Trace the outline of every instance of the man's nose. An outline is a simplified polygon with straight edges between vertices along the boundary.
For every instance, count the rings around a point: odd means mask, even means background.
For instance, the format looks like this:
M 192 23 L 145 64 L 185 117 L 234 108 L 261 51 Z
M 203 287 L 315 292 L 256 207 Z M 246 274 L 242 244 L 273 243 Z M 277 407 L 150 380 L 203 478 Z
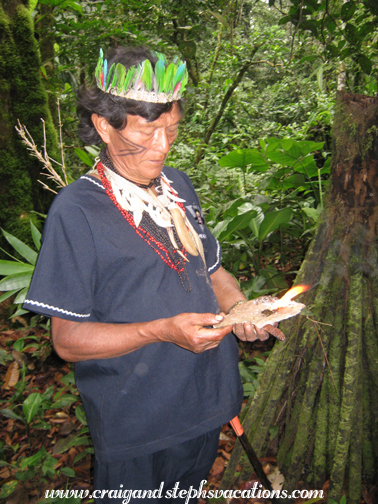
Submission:
M 155 150 L 162 153 L 167 154 L 169 154 L 168 153 L 170 149 L 170 145 L 167 132 L 164 128 L 160 128 L 156 130 L 154 139 L 153 148 Z

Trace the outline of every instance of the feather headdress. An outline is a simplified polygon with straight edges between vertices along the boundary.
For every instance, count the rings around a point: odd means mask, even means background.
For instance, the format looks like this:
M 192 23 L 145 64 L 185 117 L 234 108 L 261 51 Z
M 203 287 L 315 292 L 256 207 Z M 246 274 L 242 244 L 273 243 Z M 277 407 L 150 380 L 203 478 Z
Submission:
M 97 87 L 107 93 L 134 100 L 158 103 L 166 103 L 181 99 L 188 81 L 188 73 L 186 67 L 186 63 L 176 58 L 172 63 L 168 64 L 165 57 L 160 53 L 155 53 L 158 60 L 153 70 L 151 62 L 147 59 L 137 65 L 126 69 L 121 63 L 113 64 L 108 69 L 108 63 L 101 48 L 100 53 L 95 72 Z

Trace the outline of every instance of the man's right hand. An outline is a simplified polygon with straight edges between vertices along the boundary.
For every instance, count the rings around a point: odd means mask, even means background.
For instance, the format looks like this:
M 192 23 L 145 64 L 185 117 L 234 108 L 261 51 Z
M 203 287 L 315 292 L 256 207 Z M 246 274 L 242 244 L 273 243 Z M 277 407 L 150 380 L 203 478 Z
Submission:
M 209 313 L 202 314 L 192 313 L 185 313 L 166 319 L 155 321 L 157 323 L 161 322 L 162 324 L 157 333 L 157 336 L 160 341 L 170 342 L 195 353 L 201 353 L 207 350 L 217 347 L 224 337 L 232 331 L 232 326 L 228 326 L 218 329 L 211 327 L 219 323 L 224 318 L 220 315 L 216 315 Z

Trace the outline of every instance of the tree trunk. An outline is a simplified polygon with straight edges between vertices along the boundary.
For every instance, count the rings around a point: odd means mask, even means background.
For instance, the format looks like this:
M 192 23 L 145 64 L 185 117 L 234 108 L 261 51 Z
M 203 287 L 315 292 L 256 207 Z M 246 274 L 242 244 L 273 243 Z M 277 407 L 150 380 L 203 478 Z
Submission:
M 2 162 L 0 166 L 0 226 L 23 240 L 30 240 L 30 226 L 29 219 L 35 217 L 32 210 L 45 213 L 52 199 L 38 182 L 42 166 L 36 158 L 32 158 L 15 131 L 18 119 L 26 126 L 38 146 L 42 146 L 43 140 L 41 117 L 45 120 L 48 152 L 53 158 L 58 159 L 58 145 L 56 133 L 47 104 L 47 96 L 41 80 L 40 69 L 40 62 L 37 45 L 34 36 L 34 27 L 26 1 L 10 0 L 0 0 L 0 100 L 0 153 Z
M 244 428 L 254 448 L 260 455 L 278 450 L 278 465 L 285 478 L 284 488 L 292 492 L 301 480 L 310 489 L 320 489 L 329 478 L 329 497 L 339 502 L 343 490 L 348 492 L 348 504 L 360 503 L 361 482 L 376 482 L 378 474 L 378 394 L 378 244 L 378 99 L 359 95 L 339 93 L 334 124 L 331 186 L 317 232 L 298 275 L 296 283 L 316 286 L 300 298 L 310 309 L 313 315 L 297 317 L 279 325 L 287 337 L 287 343 L 277 342 L 262 374 L 256 395 L 244 414 Z M 222 482 L 224 488 L 229 487 L 242 454 L 241 446 L 236 446 Z M 242 462 L 242 479 L 248 479 L 252 470 L 247 462 Z M 280 428 L 275 440 L 269 439 L 269 429 L 276 425 Z

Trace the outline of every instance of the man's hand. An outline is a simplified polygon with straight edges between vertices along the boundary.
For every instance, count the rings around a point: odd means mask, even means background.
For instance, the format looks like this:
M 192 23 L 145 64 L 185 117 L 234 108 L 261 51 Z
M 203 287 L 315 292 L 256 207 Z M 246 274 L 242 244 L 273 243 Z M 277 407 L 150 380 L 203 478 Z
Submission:
M 255 325 L 250 322 L 246 322 L 243 324 L 235 324 L 232 329 L 234 333 L 240 340 L 244 341 L 248 341 L 252 342 L 258 339 L 262 341 L 267 340 L 270 336 L 268 332 L 262 329 L 257 328 Z
M 222 320 L 222 315 L 216 315 L 209 313 L 202 314 L 190 313 L 185 313 L 166 319 L 161 319 L 161 326 L 157 333 L 160 341 L 170 342 L 195 353 L 201 353 L 207 350 L 217 347 L 222 340 L 230 331 L 232 327 L 228 326 L 219 329 L 211 327 Z M 207 328 L 208 325 L 212 328 Z

